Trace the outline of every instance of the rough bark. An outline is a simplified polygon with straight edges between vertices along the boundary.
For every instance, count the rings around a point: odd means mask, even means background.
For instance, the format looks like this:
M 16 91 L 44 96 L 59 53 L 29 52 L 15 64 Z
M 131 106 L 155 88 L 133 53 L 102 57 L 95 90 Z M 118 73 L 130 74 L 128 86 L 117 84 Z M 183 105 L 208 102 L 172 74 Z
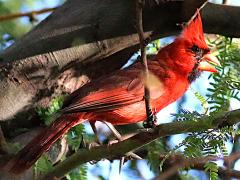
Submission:
M 22 38 L 0 54 L 0 94 L 0 121 L 4 121 L 15 118 L 15 126 L 28 127 L 30 119 L 33 126 L 35 117 L 34 110 L 36 106 L 47 104 L 50 98 L 69 88 L 69 91 L 81 86 L 91 79 L 110 72 L 121 67 L 137 49 L 138 39 L 135 28 L 135 24 L 134 1 L 124 0 L 119 1 L 105 0 L 94 0 L 90 1 L 86 0 L 69 0 L 31 31 Z M 186 22 L 192 15 L 196 9 L 202 2 L 189 0 L 184 2 L 180 1 L 146 5 L 144 11 L 144 29 L 150 34 L 152 39 L 177 34 L 180 30 L 180 26 L 176 26 L 177 23 Z M 240 31 L 236 31 L 240 26 L 238 19 L 240 8 L 236 7 L 211 4 L 209 3 L 203 10 L 203 19 L 205 32 L 210 33 L 216 33 L 236 37 L 240 37 Z M 189 7 L 188 2 L 193 4 Z

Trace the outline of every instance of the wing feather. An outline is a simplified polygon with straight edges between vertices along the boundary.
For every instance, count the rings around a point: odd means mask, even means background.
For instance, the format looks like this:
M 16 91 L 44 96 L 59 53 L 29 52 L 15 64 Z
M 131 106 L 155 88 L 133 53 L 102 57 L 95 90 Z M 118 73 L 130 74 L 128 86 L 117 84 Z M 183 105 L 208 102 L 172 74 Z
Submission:
M 137 88 L 133 88 L 131 87 L 130 91 L 126 86 L 124 87 L 120 87 L 112 89 L 97 91 L 93 92 L 86 96 L 76 100 L 63 109 L 62 110 L 63 113 L 67 113 L 88 112 L 100 112 L 112 110 L 120 108 L 120 107 L 139 102 L 143 100 L 143 86 L 142 84 L 138 84 Z M 130 85 L 132 81 L 128 84 Z M 139 83 L 141 83 L 140 80 Z
M 114 75 L 99 79 L 86 85 L 86 86 L 79 89 L 70 95 L 69 99 L 65 102 L 64 107 L 62 110 L 63 113 L 91 112 L 100 112 L 112 110 L 120 108 L 124 106 L 139 102 L 143 100 L 144 92 L 144 79 L 142 75 L 141 67 L 141 63 L 137 63 L 131 67 L 127 70 L 120 70 L 114 73 Z M 155 98 L 155 96 L 158 97 L 161 95 L 162 91 L 161 83 L 156 83 L 156 77 L 152 83 L 155 84 L 152 88 L 152 85 L 148 87 L 151 91 L 151 96 Z M 154 61 L 150 61 L 149 64 L 150 70 L 155 68 L 156 65 L 158 68 L 158 63 Z M 158 72 L 158 69 L 155 71 Z

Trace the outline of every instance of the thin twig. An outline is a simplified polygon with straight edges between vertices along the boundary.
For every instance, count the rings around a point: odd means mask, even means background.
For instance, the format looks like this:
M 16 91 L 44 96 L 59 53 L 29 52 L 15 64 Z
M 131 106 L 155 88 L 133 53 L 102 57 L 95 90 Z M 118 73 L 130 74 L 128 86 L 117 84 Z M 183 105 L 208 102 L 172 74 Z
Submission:
M 206 5 L 208 2 L 209 4 L 208 0 L 206 0 L 198 9 L 191 18 L 188 22 L 187 24 L 191 23 L 194 18 L 195 20 L 195 18 L 198 14 L 198 12 L 202 10 Z
M 143 19 L 142 21 L 143 13 L 143 8 L 145 1 L 146 0 L 136 0 L 136 26 L 139 37 L 140 44 L 141 58 L 142 66 L 144 74 L 144 76 L 146 79 L 147 82 L 148 80 L 148 69 L 146 53 L 146 38 L 144 34 L 143 25 Z M 150 92 L 146 85 L 144 85 L 144 95 L 146 111 L 147 119 L 152 115 L 151 113 L 152 111 L 150 101 Z
M 1 22 L 14 19 L 16 18 L 25 17 L 33 18 L 36 15 L 42 14 L 44 13 L 51 12 L 57 9 L 59 7 L 55 7 L 51 8 L 45 8 L 40 10 L 32 11 L 24 13 L 16 13 L 5 15 L 0 16 L 0 22 Z

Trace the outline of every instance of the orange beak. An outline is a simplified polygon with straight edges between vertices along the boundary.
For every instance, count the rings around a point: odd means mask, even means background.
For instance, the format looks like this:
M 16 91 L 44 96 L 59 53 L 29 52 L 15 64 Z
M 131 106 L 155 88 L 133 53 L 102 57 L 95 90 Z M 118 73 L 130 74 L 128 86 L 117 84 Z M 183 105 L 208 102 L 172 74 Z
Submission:
M 214 66 L 214 65 L 219 66 L 221 66 L 220 62 L 218 60 L 215 56 L 210 53 L 207 54 L 202 57 L 200 64 L 199 62 L 199 64 L 198 69 L 202 71 L 208 71 L 213 73 L 217 73 L 218 71 Z

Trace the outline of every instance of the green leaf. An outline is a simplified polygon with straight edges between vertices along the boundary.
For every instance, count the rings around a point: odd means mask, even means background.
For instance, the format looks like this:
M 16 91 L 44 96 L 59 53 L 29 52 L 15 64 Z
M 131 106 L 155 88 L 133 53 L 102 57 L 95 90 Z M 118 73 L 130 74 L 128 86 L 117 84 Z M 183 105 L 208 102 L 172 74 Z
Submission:
M 86 134 L 85 129 L 83 124 L 80 124 L 76 126 L 70 129 L 70 130 L 67 134 L 67 139 L 68 143 L 74 151 L 77 151 L 78 150 L 83 138 L 83 135 Z
M 46 155 L 42 155 L 37 161 L 34 166 L 35 172 L 41 172 L 45 173 L 48 172 L 53 169 L 52 163 L 49 161 Z
M 38 114 L 40 118 L 44 123 L 44 124 L 48 126 L 56 119 L 57 113 L 61 107 L 62 107 L 65 96 L 59 96 L 53 99 L 52 100 L 49 104 L 49 106 L 45 108 L 41 107 L 37 107 L 36 110 L 36 111 Z
M 82 165 L 79 167 L 73 170 L 69 173 L 66 175 L 66 178 L 69 180 L 87 180 L 87 165 L 83 164 L 85 165 Z

